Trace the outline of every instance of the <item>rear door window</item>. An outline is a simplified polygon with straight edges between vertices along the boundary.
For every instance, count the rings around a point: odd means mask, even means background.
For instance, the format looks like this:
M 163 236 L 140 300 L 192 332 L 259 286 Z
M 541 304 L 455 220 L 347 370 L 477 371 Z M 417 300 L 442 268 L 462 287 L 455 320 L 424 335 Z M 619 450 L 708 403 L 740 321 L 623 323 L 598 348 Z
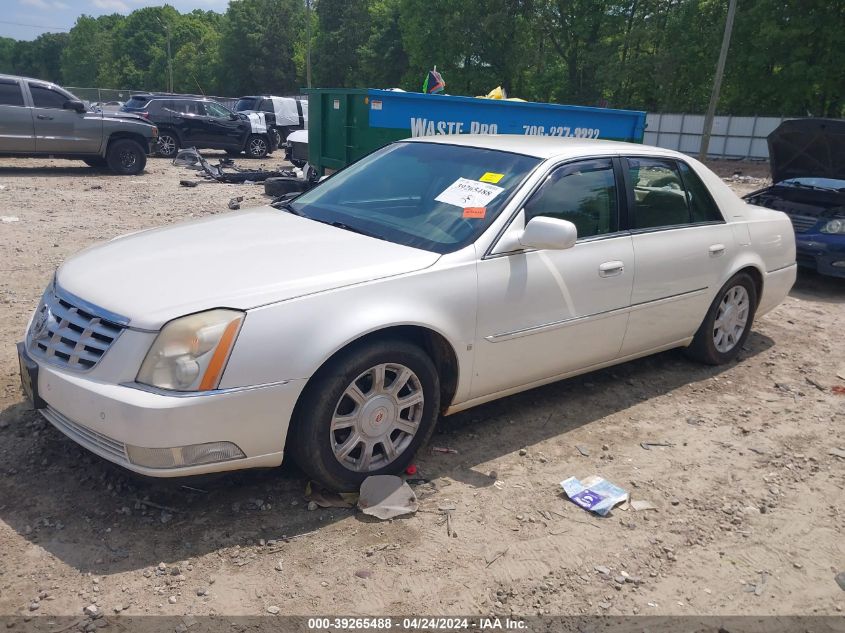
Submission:
M 686 190 L 691 213 L 691 219 L 693 223 L 723 222 L 724 218 L 706 186 L 692 168 L 680 160 L 678 163 Z
M 627 158 L 628 171 L 633 189 L 633 215 L 631 223 L 633 229 L 645 229 L 667 227 L 690 224 L 691 220 L 686 194 L 677 164 L 674 160 L 655 158 L 638 158 Z
M 22 90 L 18 82 L 5 80 L 0 80 L 0 105 L 20 106 L 24 106 Z

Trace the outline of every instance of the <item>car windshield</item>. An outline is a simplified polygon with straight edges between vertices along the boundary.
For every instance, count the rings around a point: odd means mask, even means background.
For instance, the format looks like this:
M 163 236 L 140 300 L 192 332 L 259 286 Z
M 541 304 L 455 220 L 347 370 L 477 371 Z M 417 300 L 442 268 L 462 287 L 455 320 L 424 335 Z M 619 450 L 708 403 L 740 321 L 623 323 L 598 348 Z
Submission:
M 254 110 L 256 105 L 257 98 L 242 98 L 238 100 L 235 107 L 235 111 L 239 112 L 247 110 Z
M 792 186 L 800 188 L 810 188 L 814 189 L 841 192 L 845 191 L 845 180 L 819 177 L 797 177 L 783 181 L 778 184 Z
M 511 195 L 541 160 L 535 157 L 495 150 L 424 142 L 398 142 L 381 149 L 343 170 L 287 205 L 293 212 L 321 222 L 331 224 L 407 246 L 442 253 L 452 252 L 474 241 L 497 216 Z

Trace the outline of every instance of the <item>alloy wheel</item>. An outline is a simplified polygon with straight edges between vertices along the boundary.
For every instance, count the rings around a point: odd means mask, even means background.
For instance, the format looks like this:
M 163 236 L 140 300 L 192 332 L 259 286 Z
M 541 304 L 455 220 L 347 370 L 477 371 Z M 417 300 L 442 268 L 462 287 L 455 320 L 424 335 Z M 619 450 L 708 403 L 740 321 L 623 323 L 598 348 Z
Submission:
M 336 459 L 346 468 L 359 472 L 372 472 L 383 468 L 399 458 L 412 442 L 422 420 L 424 404 L 423 388 L 419 378 L 410 368 L 397 363 L 387 363 L 377 365 L 360 374 L 344 391 L 337 404 L 331 420 L 330 435 L 331 446 Z
M 713 335 L 714 345 L 719 352 L 726 353 L 732 350 L 740 339 L 747 325 L 750 311 L 750 303 L 747 290 L 740 284 L 729 289 L 724 295 L 719 307 L 714 324 Z

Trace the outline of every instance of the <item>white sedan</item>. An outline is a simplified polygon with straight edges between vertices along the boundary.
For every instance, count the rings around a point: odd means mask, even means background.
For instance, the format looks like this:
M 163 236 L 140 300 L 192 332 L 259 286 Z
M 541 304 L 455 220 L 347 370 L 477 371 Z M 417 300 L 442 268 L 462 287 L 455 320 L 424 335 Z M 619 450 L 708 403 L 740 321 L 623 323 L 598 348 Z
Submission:
M 281 464 L 285 451 L 313 478 L 335 489 L 355 489 L 367 475 L 401 472 L 431 433 L 439 416 L 571 376 L 671 348 L 686 347 L 691 357 L 712 365 L 735 359 L 756 318 L 782 302 L 796 278 L 794 233 L 787 215 L 744 203 L 706 167 L 685 155 L 648 146 L 577 139 L 465 135 L 422 138 L 388 145 L 290 201 L 129 235 L 83 251 L 60 266 L 18 346 L 24 389 L 40 412 L 63 433 L 98 455 L 142 474 L 167 477 Z

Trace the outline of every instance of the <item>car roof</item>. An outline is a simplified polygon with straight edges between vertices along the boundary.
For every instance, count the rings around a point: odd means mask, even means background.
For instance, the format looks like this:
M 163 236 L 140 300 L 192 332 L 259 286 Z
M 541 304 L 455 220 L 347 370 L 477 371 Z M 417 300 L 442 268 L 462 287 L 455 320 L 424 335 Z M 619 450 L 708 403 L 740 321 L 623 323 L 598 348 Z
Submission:
M 683 154 L 670 150 L 635 143 L 566 137 L 525 135 L 487 135 L 458 134 L 452 135 L 421 136 L 406 140 L 414 142 L 424 142 L 463 146 L 511 152 L 532 156 L 543 159 L 574 157 L 595 153 L 608 154 L 632 153 L 687 158 Z
M 133 95 L 129 98 L 150 99 L 184 100 L 205 101 L 214 101 L 214 99 L 208 97 L 191 95 L 172 94 L 160 93 L 143 93 Z

